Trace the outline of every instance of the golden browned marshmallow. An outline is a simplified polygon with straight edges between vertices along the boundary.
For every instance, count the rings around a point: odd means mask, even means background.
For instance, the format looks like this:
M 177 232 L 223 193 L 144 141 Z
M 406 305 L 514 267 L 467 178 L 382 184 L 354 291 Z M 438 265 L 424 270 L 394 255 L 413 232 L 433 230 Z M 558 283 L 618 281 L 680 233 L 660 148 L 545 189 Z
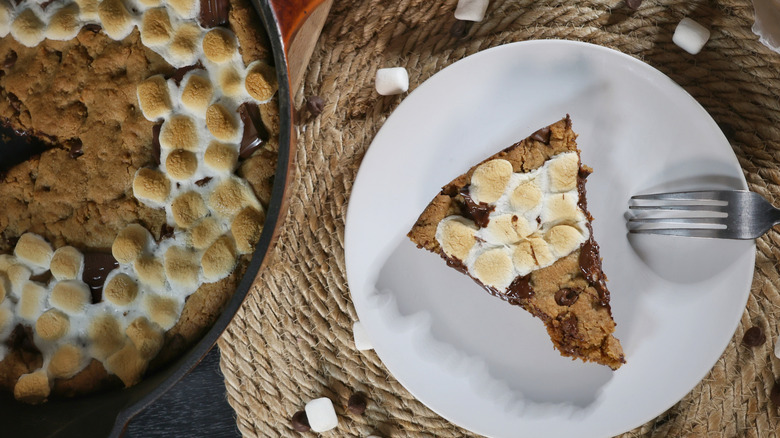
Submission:
M 55 279 L 60 280 L 73 279 L 77 279 L 81 277 L 84 261 L 84 255 L 78 250 L 71 246 L 64 246 L 57 249 L 54 253 L 51 260 L 50 267 L 51 272 Z
M 76 374 L 82 368 L 85 361 L 80 348 L 71 344 L 64 344 L 58 348 L 52 356 L 48 367 L 48 371 L 51 376 L 55 378 L 69 378 Z
M 104 287 L 103 294 L 106 300 L 118 306 L 125 306 L 134 301 L 138 293 L 138 287 L 135 281 L 130 277 L 124 273 L 120 273 L 115 275 L 108 281 Z
M 160 145 L 165 148 L 170 149 L 182 149 L 190 151 L 196 151 L 198 146 L 198 137 L 195 123 L 190 117 L 183 115 L 175 115 L 164 122 L 161 128 L 160 135 Z
M 18 259 L 37 270 L 48 270 L 54 252 L 48 242 L 38 235 L 31 233 L 25 233 L 19 239 L 14 250 L 14 254 Z
M 0 307 L 0 334 L 8 329 L 10 329 L 11 325 L 14 321 L 14 312 L 10 308 L 4 307 Z
M 217 281 L 228 276 L 235 266 L 237 256 L 234 242 L 229 236 L 223 235 L 208 248 L 204 253 L 201 260 L 201 265 L 203 269 L 204 278 L 209 282 Z
M 518 211 L 521 212 L 532 210 L 539 205 L 542 199 L 542 192 L 535 180 L 529 180 L 518 185 L 512 192 L 510 196 L 510 203 L 513 208 Z
M 205 164 L 211 169 L 223 172 L 232 172 L 237 164 L 238 160 L 238 151 L 236 147 L 231 145 L 220 143 L 215 141 L 210 143 L 205 152 L 204 159 Z
M 253 193 L 244 180 L 232 177 L 220 183 L 214 190 L 209 197 L 209 206 L 216 212 L 221 215 L 230 217 L 235 215 L 245 207 L 250 206 L 260 210 L 260 206 Z
M 199 260 L 195 252 L 180 247 L 172 246 L 165 253 L 164 267 L 167 278 L 172 282 L 182 286 L 191 287 L 196 287 L 198 283 L 199 265 Z
M 98 6 L 99 0 L 75 0 L 75 3 L 79 6 L 79 10 L 80 14 L 82 20 L 91 21 L 99 21 Z
M 235 115 L 233 114 L 220 104 L 216 103 L 209 106 L 206 112 L 206 125 L 212 135 L 219 140 L 224 141 L 228 141 L 235 140 L 238 134 L 238 122 Z
M 155 7 L 160 5 L 161 4 L 161 0 L 138 0 L 141 4 L 147 7 Z
M 77 315 L 83 313 L 88 305 L 91 303 L 91 293 L 89 287 L 83 282 L 76 280 L 65 280 L 59 282 L 53 287 L 50 298 L 50 304 L 70 315 Z
M 507 250 L 500 248 L 495 248 L 484 252 L 478 256 L 474 262 L 473 269 L 473 276 L 486 285 L 502 289 L 508 286 L 514 278 L 512 258 Z
M 204 249 L 211 245 L 221 234 L 219 224 L 215 218 L 211 217 L 207 217 L 200 221 L 190 229 L 190 234 L 192 246 L 196 249 Z
M 42 42 L 45 36 L 45 23 L 34 13 L 32 9 L 25 9 L 20 13 L 12 23 L 10 29 L 11 35 L 20 43 L 28 47 L 33 47 Z
M 443 252 L 448 256 L 464 261 L 473 246 L 476 242 L 475 237 L 476 227 L 473 222 L 464 218 L 456 217 L 448 217 L 441 221 L 436 232 Z
M 104 32 L 110 37 L 115 40 L 120 40 L 125 38 L 132 31 L 134 24 L 130 13 L 125 6 L 122 0 L 102 0 L 98 6 L 98 14 Z
M 80 29 L 79 16 L 79 8 L 77 4 L 72 3 L 61 8 L 54 13 L 51 18 L 48 26 L 46 30 L 46 37 L 53 40 L 67 41 L 73 39 L 78 33 Z
M 578 200 L 578 196 L 567 193 L 558 193 L 549 196 L 541 215 L 541 219 L 543 223 L 554 223 L 565 222 L 572 223 L 577 222 L 584 218 L 584 214 L 580 210 L 577 204 Z
M 11 286 L 11 294 L 18 298 L 20 297 L 24 286 L 28 281 L 32 273 L 28 268 L 20 264 L 11 265 L 6 272 L 8 278 Z
M 192 152 L 181 149 L 177 149 L 169 153 L 166 159 L 166 170 L 171 179 L 175 181 L 183 181 L 189 179 L 197 170 L 197 156 Z
M 545 238 L 549 245 L 553 255 L 559 258 L 566 256 L 578 248 L 585 240 L 579 230 L 572 226 L 568 225 L 558 225 L 551 228 L 546 234 Z
M 118 233 L 112 246 L 112 254 L 116 260 L 122 263 L 131 263 L 142 255 L 152 238 L 151 234 L 142 226 L 138 224 L 130 224 Z
M 88 328 L 87 334 L 90 341 L 90 354 L 94 357 L 100 360 L 104 360 L 112 354 L 122 348 L 125 338 L 118 321 L 112 316 L 108 314 L 103 314 L 94 318 Z
M 147 293 L 144 297 L 144 306 L 151 321 L 155 323 L 166 330 L 170 329 L 175 324 L 179 317 L 180 307 L 176 300 L 170 298 Z
M 539 237 L 532 237 L 529 241 L 531 245 L 534 257 L 536 262 L 539 267 L 545 267 L 551 265 L 555 260 L 549 246 L 545 240 Z
M 226 29 L 218 28 L 212 28 L 204 37 L 202 43 L 203 52 L 207 59 L 215 63 L 223 63 L 231 60 L 236 52 L 237 46 L 236 40 L 233 34 Z
M 0 254 L 0 271 L 6 271 L 13 265 L 18 263 L 18 262 L 14 256 L 10 254 Z
M 237 214 L 231 226 L 231 233 L 236 243 L 236 247 L 241 254 L 251 253 L 261 234 L 265 217 L 262 211 L 251 207 L 246 207 Z
M 67 334 L 70 328 L 70 324 L 68 316 L 56 309 L 50 309 L 42 314 L 36 321 L 35 328 L 37 335 L 42 339 L 51 341 L 59 339 Z
M 278 89 L 278 85 L 275 68 L 261 61 L 256 61 L 249 65 L 245 80 L 245 87 L 248 93 L 255 99 L 262 103 L 267 102 L 271 99 Z
M 222 90 L 225 95 L 233 97 L 240 95 L 244 90 L 241 76 L 237 70 L 232 66 L 229 65 L 219 70 L 219 82 Z
M 513 172 L 512 164 L 507 161 L 502 159 L 494 159 L 480 165 L 474 170 L 471 179 L 470 193 L 475 202 L 480 202 L 491 203 L 497 201 L 502 195 Z
M 172 105 L 170 97 L 168 84 L 162 75 L 154 75 L 139 83 L 137 87 L 137 95 L 142 112 L 148 120 L 155 120 L 169 115 L 172 109 Z
M 174 199 L 171 206 L 171 211 L 174 219 L 177 225 L 183 228 L 188 228 L 200 219 L 208 214 L 208 208 L 199 193 L 192 191 L 183 194 Z
M 6 36 L 10 30 L 11 18 L 11 14 L 12 10 L 10 5 L 4 2 L 0 2 L 0 36 Z
M 148 9 L 143 16 L 141 26 L 141 36 L 143 44 L 149 46 L 157 46 L 166 44 L 171 40 L 173 32 L 169 16 L 165 8 Z
M 550 160 L 548 170 L 551 192 L 563 192 L 573 190 L 577 188 L 577 177 L 579 169 L 579 158 L 577 154 L 573 152 L 563 153 Z
M 138 317 L 126 328 L 126 333 L 142 357 L 148 360 L 155 356 L 161 348 L 163 343 L 163 333 L 144 317 Z
M 177 14 L 183 18 L 193 18 L 198 14 L 200 3 L 196 0 L 167 0 L 166 2 Z
M 184 107 L 199 114 L 204 114 L 211 101 L 213 93 L 213 88 L 211 83 L 208 78 L 195 74 L 191 74 L 187 80 L 182 91 L 181 101 Z
M 511 214 L 505 214 L 491 217 L 485 231 L 485 239 L 489 242 L 494 244 L 503 245 L 513 244 L 519 241 L 521 237 L 516 226 L 522 218 Z M 523 218 L 524 226 L 527 227 L 527 223 Z M 529 230 L 523 228 L 524 233 Z
M 23 318 L 30 321 L 37 319 L 43 309 L 44 301 L 46 297 L 46 289 L 43 287 L 31 281 L 26 281 L 21 288 L 21 296 L 17 308 L 17 314 Z
M 50 393 L 50 386 L 48 376 L 45 370 L 41 369 L 31 373 L 21 375 L 14 386 L 14 395 L 15 399 L 28 404 L 38 404 L 44 402 Z
M 0 272 L 0 303 L 4 302 L 5 297 L 11 293 L 11 285 L 6 273 L 1 271 Z M 0 326 L 0 332 L 2 332 L 2 328 Z
M 169 47 L 170 52 L 181 64 L 185 65 L 194 63 L 196 59 L 196 53 L 198 49 L 198 42 L 200 37 L 201 31 L 199 27 L 194 23 L 186 22 L 177 27 L 172 41 Z
M 517 244 L 514 249 L 512 261 L 515 268 L 521 276 L 526 275 L 535 269 L 536 265 L 531 244 L 529 241 L 525 240 Z
M 148 201 L 159 204 L 164 203 L 168 197 L 170 192 L 170 182 L 164 174 L 158 171 L 147 168 L 141 168 L 136 173 L 133 183 L 133 193 L 139 200 Z
M 120 378 L 126 387 L 132 386 L 140 381 L 142 376 L 145 371 L 147 366 L 147 362 L 141 355 L 132 342 L 127 341 L 121 349 L 107 358 L 105 362 L 106 370 Z
M 143 256 L 134 262 L 135 271 L 139 278 L 140 282 L 157 290 L 164 288 L 165 284 L 165 277 L 163 265 L 159 260 L 151 256 Z

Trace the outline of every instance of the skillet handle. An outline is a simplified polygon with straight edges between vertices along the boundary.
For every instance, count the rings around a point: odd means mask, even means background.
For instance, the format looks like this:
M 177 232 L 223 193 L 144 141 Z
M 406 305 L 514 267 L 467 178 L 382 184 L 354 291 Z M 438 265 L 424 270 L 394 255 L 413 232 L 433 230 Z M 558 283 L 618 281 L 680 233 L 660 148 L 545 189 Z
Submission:
M 291 90 L 293 95 L 300 85 L 307 65 L 332 4 L 334 0 L 268 0 L 269 4 L 274 11 L 281 34 L 284 50 L 288 60 L 291 83 Z

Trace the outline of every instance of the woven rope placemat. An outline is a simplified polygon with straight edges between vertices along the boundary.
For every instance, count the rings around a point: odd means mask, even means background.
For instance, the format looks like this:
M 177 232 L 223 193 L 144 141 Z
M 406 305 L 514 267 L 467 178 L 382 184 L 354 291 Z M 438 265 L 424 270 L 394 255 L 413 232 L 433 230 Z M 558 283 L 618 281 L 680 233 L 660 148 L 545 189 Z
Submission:
M 309 400 L 326 395 L 334 401 L 341 422 L 332 436 L 366 436 L 373 432 L 385 437 L 420 436 L 457 437 L 473 435 L 447 422 L 416 400 L 389 373 L 373 352 L 355 351 L 351 327 L 356 318 L 345 276 L 344 251 L 344 221 L 351 188 L 363 156 L 379 128 L 404 96 L 380 97 L 374 90 L 375 71 L 379 67 L 404 66 L 409 72 L 411 90 L 451 63 L 485 49 L 510 42 L 546 38 L 573 39 L 607 46 L 637 57 L 662 71 L 692 94 L 720 125 L 734 149 L 751 188 L 780 206 L 780 56 L 761 45 L 752 33 L 753 10 L 749 0 L 697 1 L 645 1 L 637 12 L 627 8 L 622 0 L 598 1 L 569 1 L 491 0 L 484 22 L 474 23 L 465 39 L 450 36 L 456 0 L 340 0 L 334 5 L 295 103 L 300 108 L 306 96 L 321 95 L 327 104 L 321 116 L 299 122 L 299 148 L 290 211 L 280 239 L 265 270 L 219 343 L 229 402 L 236 410 L 239 429 L 248 437 L 299 436 L 291 427 L 289 418 Z M 758 241 L 757 267 L 751 293 L 740 327 L 714 368 L 694 390 L 663 415 L 623 436 L 773 436 L 779 425 L 777 408 L 768 397 L 780 367 L 771 350 L 779 332 L 780 280 L 776 267 L 780 249 L 780 234 L 772 230 Z M 670 41 L 677 23 L 687 15 L 711 29 L 712 38 L 700 55 L 690 56 Z M 755 324 L 765 329 L 768 341 L 753 350 L 740 343 L 745 330 Z M 364 416 L 346 413 L 347 398 L 357 390 L 366 393 L 370 401 Z M 643 394 L 636 394 L 636 404 L 642 403 Z

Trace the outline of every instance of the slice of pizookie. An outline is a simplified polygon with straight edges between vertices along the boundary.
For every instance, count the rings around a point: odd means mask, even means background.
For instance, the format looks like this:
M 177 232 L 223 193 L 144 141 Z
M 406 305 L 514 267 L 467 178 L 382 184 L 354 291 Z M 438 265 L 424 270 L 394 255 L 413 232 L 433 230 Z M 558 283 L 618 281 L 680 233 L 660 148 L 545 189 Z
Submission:
M 424 210 L 408 235 L 418 246 L 440 255 L 448 265 L 471 277 L 490 293 L 512 304 L 519 305 L 543 321 L 554 345 L 562 355 L 599 363 L 617 370 L 625 361 L 621 345 L 613 335 L 615 327 L 597 243 L 594 239 L 586 199 L 585 180 L 592 170 L 581 164 L 569 116 L 563 119 L 479 163 L 446 185 Z

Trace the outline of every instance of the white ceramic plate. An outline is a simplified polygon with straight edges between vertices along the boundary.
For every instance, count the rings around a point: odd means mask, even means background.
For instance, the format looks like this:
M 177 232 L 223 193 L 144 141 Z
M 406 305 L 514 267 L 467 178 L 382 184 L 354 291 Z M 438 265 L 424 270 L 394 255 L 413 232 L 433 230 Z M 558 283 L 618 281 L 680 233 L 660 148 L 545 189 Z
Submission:
M 754 242 L 748 242 L 627 235 L 624 216 L 630 195 L 658 190 L 708 188 L 746 188 L 745 180 L 728 142 L 710 116 L 692 97 L 662 73 L 629 56 L 598 46 L 566 41 L 529 41 L 501 46 L 475 54 L 442 70 L 412 92 L 386 121 L 364 158 L 350 198 L 346 230 L 346 265 L 354 306 L 378 354 L 389 370 L 414 396 L 448 420 L 474 432 L 493 437 L 600 437 L 618 434 L 649 421 L 686 395 L 711 369 L 733 335 L 749 294 L 755 256 Z M 584 162 L 595 170 L 587 182 L 588 201 L 612 296 L 612 309 L 627 361 L 618 371 L 561 357 L 553 348 L 542 323 L 521 310 L 487 294 L 469 278 L 447 267 L 438 256 L 416 248 L 405 236 L 424 207 L 445 184 L 477 162 L 570 113 Z

